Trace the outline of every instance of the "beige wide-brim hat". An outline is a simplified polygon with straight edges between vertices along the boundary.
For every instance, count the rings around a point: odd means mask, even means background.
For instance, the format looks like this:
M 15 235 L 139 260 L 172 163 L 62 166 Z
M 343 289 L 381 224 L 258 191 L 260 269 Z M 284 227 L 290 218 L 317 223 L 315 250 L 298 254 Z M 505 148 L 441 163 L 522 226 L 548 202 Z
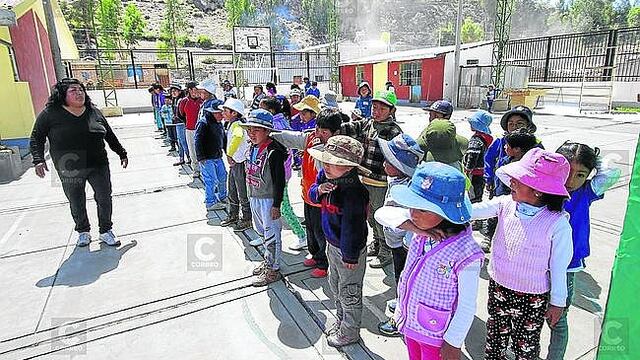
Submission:
M 326 150 L 322 150 L 317 148 L 309 148 L 307 150 L 310 156 L 315 159 L 323 163 L 326 163 L 334 165 L 349 166 L 357 167 L 360 172 L 367 175 L 371 173 L 371 171 L 352 161 L 342 158 L 330 153 Z

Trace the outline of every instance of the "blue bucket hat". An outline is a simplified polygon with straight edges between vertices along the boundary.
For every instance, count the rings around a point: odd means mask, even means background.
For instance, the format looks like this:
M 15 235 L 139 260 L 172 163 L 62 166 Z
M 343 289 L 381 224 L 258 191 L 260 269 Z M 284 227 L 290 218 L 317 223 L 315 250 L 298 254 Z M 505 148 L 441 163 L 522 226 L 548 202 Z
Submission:
M 428 107 L 422 109 L 426 111 L 431 111 L 442 114 L 446 117 L 450 117 L 452 114 L 454 110 L 452 105 L 449 101 L 445 100 L 438 100 L 434 102 Z
M 492 122 L 493 118 L 491 114 L 483 110 L 479 110 L 470 117 L 466 119 L 470 124 L 472 130 L 482 132 L 486 134 L 491 134 L 491 131 L 489 127 Z
M 424 152 L 413 138 L 406 134 L 400 134 L 388 141 L 378 137 L 377 140 L 386 160 L 392 165 L 406 175 L 410 177 L 414 174 L 416 167 L 424 156 Z
M 249 116 L 246 122 L 238 125 L 245 128 L 252 127 L 261 127 L 272 131 L 276 131 L 273 127 L 273 115 L 269 111 L 262 109 L 258 109 L 250 112 Z
M 410 208 L 423 210 L 435 213 L 455 224 L 462 224 L 468 222 L 471 217 L 471 203 L 465 189 L 466 182 L 465 177 L 460 171 L 451 166 L 437 162 L 429 162 L 418 165 L 409 185 L 397 185 L 391 189 L 391 198 L 400 205 Z

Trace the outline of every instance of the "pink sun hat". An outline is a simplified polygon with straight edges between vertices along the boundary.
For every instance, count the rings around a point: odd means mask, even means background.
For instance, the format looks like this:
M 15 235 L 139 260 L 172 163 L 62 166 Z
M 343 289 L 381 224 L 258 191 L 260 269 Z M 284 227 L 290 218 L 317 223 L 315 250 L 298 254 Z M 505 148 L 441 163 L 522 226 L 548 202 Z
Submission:
M 510 186 L 510 182 L 512 178 L 516 179 L 523 184 L 539 192 L 553 195 L 570 196 L 564 185 L 569 177 L 570 165 L 566 158 L 562 155 L 538 148 L 533 148 L 524 155 L 521 160 L 506 165 L 501 167 L 496 171 L 496 175 L 505 185 Z

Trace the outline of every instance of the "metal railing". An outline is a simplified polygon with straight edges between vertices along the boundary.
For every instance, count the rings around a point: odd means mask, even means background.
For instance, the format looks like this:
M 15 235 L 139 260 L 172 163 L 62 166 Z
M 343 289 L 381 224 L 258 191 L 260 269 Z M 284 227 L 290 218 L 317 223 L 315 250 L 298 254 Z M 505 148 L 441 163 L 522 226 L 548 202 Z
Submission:
M 610 81 L 613 75 L 615 81 L 640 81 L 640 27 L 606 30 L 583 33 L 568 34 L 533 38 L 512 40 L 508 42 L 505 51 L 504 61 L 506 65 L 522 65 L 531 67 L 529 81 L 534 82 L 571 82 L 594 81 Z M 611 70 L 614 66 L 617 70 L 614 75 Z
M 167 86 L 172 81 L 184 82 L 188 80 L 200 81 L 207 78 L 213 78 L 226 69 L 256 68 L 277 69 L 266 75 L 236 77 L 237 71 L 228 71 L 234 77 L 229 80 L 238 85 L 248 85 L 263 84 L 268 81 L 279 83 L 293 83 L 295 78 L 307 77 L 318 82 L 327 82 L 331 80 L 332 68 L 329 52 L 283 52 L 238 54 L 223 50 L 193 50 L 181 49 L 100 49 L 100 62 L 97 61 L 97 54 L 95 49 L 80 50 L 80 60 L 66 61 L 67 76 L 80 79 L 91 89 L 99 89 L 104 85 L 99 83 L 98 75 L 105 67 L 114 74 L 113 87 L 118 88 L 145 88 L 156 82 Z

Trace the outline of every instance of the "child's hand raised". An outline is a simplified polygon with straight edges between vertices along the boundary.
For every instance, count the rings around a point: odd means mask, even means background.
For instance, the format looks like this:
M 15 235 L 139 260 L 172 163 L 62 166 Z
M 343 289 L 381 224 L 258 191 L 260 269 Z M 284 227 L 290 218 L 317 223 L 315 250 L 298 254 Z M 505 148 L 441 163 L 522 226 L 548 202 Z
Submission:
M 327 194 L 336 189 L 337 187 L 337 185 L 326 182 L 321 184 L 318 187 L 318 191 L 320 195 Z

